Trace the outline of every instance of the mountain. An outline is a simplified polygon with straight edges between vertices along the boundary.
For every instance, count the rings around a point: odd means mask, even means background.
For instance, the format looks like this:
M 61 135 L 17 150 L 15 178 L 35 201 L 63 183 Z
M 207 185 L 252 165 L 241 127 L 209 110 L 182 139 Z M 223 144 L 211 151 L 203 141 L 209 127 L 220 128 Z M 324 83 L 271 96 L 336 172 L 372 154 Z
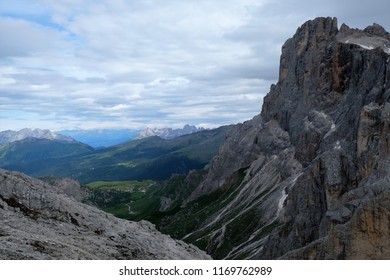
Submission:
M 41 260 L 56 259 L 127 259 L 211 259 L 208 255 L 193 246 L 171 238 L 158 232 L 152 224 L 145 221 L 137 223 L 119 219 L 93 207 L 79 202 L 73 197 L 66 195 L 63 189 L 80 188 L 75 182 L 65 180 L 55 185 L 51 185 L 16 172 L 5 171 L 0 169 L 0 215 L 2 219 L 0 226 L 0 259 L 7 260 L 37 259 Z M 80 193 L 76 189 L 69 193 Z
M 39 161 L 28 166 L 35 173 L 54 166 L 83 178 L 105 176 L 109 179 L 140 170 L 149 176 L 167 166 L 183 170 L 182 155 L 187 159 L 206 158 L 210 155 L 205 149 L 218 134 L 224 143 L 205 169 L 191 172 L 187 175 L 174 176 L 159 185 L 150 200 L 155 202 L 144 216 L 153 220 L 161 231 L 207 251 L 213 258 L 222 259 L 390 259 L 390 253 L 390 49 L 390 34 L 376 23 L 362 30 L 352 29 L 344 24 L 338 29 L 337 19 L 327 17 L 306 21 L 283 46 L 280 61 L 279 79 L 264 99 L 261 112 L 251 120 L 231 127 L 223 133 L 203 131 L 169 140 L 153 137 L 132 141 L 88 154 L 61 159 L 63 166 L 58 166 L 59 161 Z M 150 258 L 160 258 L 163 251 L 166 258 L 175 258 L 170 251 L 177 242 L 156 232 L 150 223 L 119 222 L 111 216 L 67 198 L 53 187 L 15 173 L 0 171 L 0 211 L 5 220 L 0 226 L 0 255 L 10 258 L 48 258 L 53 255 L 57 258 L 146 258 L 152 249 Z M 141 244 L 153 244 L 146 247 Z
M 36 160 L 44 160 L 52 158 L 60 158 L 68 156 L 87 153 L 94 149 L 89 146 L 79 142 L 70 137 L 55 133 L 49 130 L 35 129 L 26 128 L 19 131 L 13 131 L 9 130 L 0 132 L 0 167 L 5 165 L 29 162 Z
M 135 135 L 139 133 L 139 130 L 127 129 L 91 129 L 89 130 L 62 130 L 57 132 L 57 133 L 71 137 L 76 140 L 89 145 L 95 148 L 107 147 L 119 144 L 127 141 Z
M 30 137 L 11 142 L 6 144 L 0 145 L 0 167 L 16 164 L 26 164 L 40 160 L 44 161 L 55 158 L 60 160 L 67 156 L 81 155 L 82 154 L 88 153 L 94 150 L 93 148 L 85 144 L 73 140 L 66 141 L 54 139 L 55 140 L 44 138 L 35 138 Z M 39 166 L 35 167 L 39 169 Z
M 212 158 L 217 153 L 220 146 L 225 140 L 226 134 L 230 127 L 226 126 L 215 129 L 202 131 L 168 140 L 155 136 L 137 140 L 132 140 L 115 146 L 72 155 L 65 157 L 46 157 L 38 155 L 35 159 L 32 156 L 25 160 L 21 157 L 19 161 L 15 161 L 9 164 L 0 164 L 0 167 L 25 173 L 31 176 L 44 176 L 69 177 L 86 182 L 101 180 L 109 181 L 154 179 L 157 180 L 167 179 L 175 173 L 184 174 L 188 173 L 191 169 L 200 169 L 207 165 Z
M 182 128 L 175 129 L 169 128 L 147 128 L 143 130 L 133 137 L 133 139 L 142 139 L 147 137 L 156 136 L 157 136 L 164 139 L 172 139 L 181 136 L 185 135 L 190 134 L 204 130 L 204 128 L 197 128 L 196 126 L 192 126 L 187 124 Z
M 22 140 L 27 138 L 31 138 L 44 139 L 61 141 L 66 142 L 75 142 L 75 140 L 70 137 L 55 133 L 49 130 L 35 129 L 26 128 L 19 131 L 15 131 L 9 130 L 0 132 L 0 145 Z
M 280 62 L 279 79 L 264 99 L 261 113 L 253 119 L 232 128 L 219 152 L 211 162 L 207 173 L 187 198 L 183 198 L 180 207 L 163 209 L 157 222 L 160 230 L 203 248 L 215 258 L 242 259 L 390 259 L 390 253 L 390 94 L 390 35 L 377 23 L 363 30 L 353 29 L 344 24 L 338 29 L 336 18 L 317 18 L 303 24 L 283 46 Z

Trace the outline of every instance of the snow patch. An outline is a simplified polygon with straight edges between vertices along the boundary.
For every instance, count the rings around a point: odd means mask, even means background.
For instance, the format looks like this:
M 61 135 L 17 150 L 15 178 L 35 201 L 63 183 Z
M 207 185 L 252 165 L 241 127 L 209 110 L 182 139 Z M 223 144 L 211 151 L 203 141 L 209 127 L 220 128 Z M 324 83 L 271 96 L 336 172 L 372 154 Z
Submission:
M 325 135 L 324 138 L 326 138 L 335 131 L 336 131 L 336 126 L 334 122 L 333 121 L 329 130 Z
M 364 49 L 368 50 L 372 50 L 377 48 L 381 48 L 386 54 L 390 54 L 390 46 L 389 48 L 390 41 L 384 38 L 376 36 L 377 37 L 368 36 L 350 35 L 348 36 L 338 40 L 343 43 L 356 45 Z
M 284 204 L 285 201 L 288 196 L 286 189 L 284 189 L 282 193 L 282 195 L 280 199 L 279 198 L 278 207 L 277 216 L 278 216 L 280 212 L 283 208 Z
M 288 191 L 287 193 L 288 188 L 292 188 L 295 184 L 297 180 L 303 173 L 300 173 L 293 179 L 290 186 L 283 189 L 282 194 L 278 202 L 278 208 L 277 212 L 276 217 L 278 217 L 280 213 L 284 206 L 284 203 L 288 196 Z
M 369 50 L 373 50 L 374 48 L 374 46 L 370 45 L 369 46 L 361 44 L 356 44 L 363 48 Z

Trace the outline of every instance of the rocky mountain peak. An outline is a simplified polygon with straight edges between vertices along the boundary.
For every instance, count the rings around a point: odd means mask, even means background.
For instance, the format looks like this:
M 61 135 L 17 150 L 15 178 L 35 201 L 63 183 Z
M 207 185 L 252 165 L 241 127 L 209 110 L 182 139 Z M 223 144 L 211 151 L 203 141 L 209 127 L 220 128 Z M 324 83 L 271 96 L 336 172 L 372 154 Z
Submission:
M 390 258 L 390 251 L 388 246 L 390 211 L 389 197 L 390 159 L 389 133 L 390 129 L 390 65 L 388 33 L 380 26 L 375 24 L 363 30 L 352 29 L 345 25 L 337 29 L 337 18 L 316 18 L 303 24 L 292 38 L 287 40 L 282 49 L 279 79 L 264 99 L 261 115 L 232 129 L 219 153 L 211 162 L 208 174 L 186 203 L 217 191 L 231 192 L 227 205 L 214 213 L 193 233 L 185 237 L 200 239 L 201 232 L 211 231 L 215 233 L 208 244 L 209 253 L 220 254 L 219 248 L 226 248 L 233 238 L 228 232 L 243 225 L 238 222 L 246 218 L 249 233 L 231 247 L 227 257 L 266 258 Z
M 343 24 L 337 37 L 338 41 L 345 44 L 352 44 L 361 47 L 361 48 L 370 50 L 378 48 L 383 50 L 385 53 L 390 54 L 390 35 L 381 25 L 374 23 L 373 25 L 369 26 L 363 30 L 349 28 L 347 25 Z
M 364 32 L 367 34 L 369 34 L 374 37 L 374 36 L 381 37 L 386 38 L 384 39 L 390 40 L 390 33 L 385 30 L 385 28 L 380 25 L 376 23 L 373 23 L 373 25 L 369 26 L 364 29 Z
M 273 119 L 277 121 L 282 128 L 290 133 L 292 144 L 297 146 L 302 163 L 316 157 L 315 148 L 319 135 L 323 135 L 334 125 L 334 120 L 340 118 L 343 110 L 338 110 L 336 104 L 341 102 L 346 108 L 349 104 L 344 104 L 347 93 L 351 90 L 351 86 L 355 89 L 354 82 L 365 80 L 383 85 L 376 77 L 384 77 L 386 69 L 387 57 L 389 50 L 390 42 L 383 38 L 389 34 L 377 25 L 365 30 L 351 29 L 344 24 L 339 32 L 337 28 L 337 20 L 330 18 L 319 18 L 307 22 L 300 27 L 295 35 L 285 43 L 282 49 L 280 68 L 280 77 L 278 83 L 272 86 L 270 92 L 264 99 L 261 115 L 265 122 Z M 364 94 L 362 88 L 356 88 L 358 94 L 352 99 L 346 102 L 364 102 L 361 98 Z M 314 119 L 317 123 L 315 133 L 306 134 L 311 128 Z M 373 61 L 383 64 L 374 66 L 367 61 Z M 313 140 L 305 143 L 301 141 L 303 137 Z M 377 48 L 377 52 L 366 52 Z M 384 37 L 377 37 L 381 33 Z M 359 76 L 364 72 L 364 77 Z M 304 147 L 299 147 L 301 142 Z
M 22 140 L 28 138 L 46 139 L 51 140 L 56 140 L 66 142 L 76 142 L 73 138 L 52 132 L 52 131 L 45 129 L 37 129 L 25 128 L 18 131 L 14 131 L 10 130 L 2 131 L 0 133 L 0 144 L 10 143 L 13 142 Z
M 171 139 L 185 135 L 190 134 L 204 130 L 204 128 L 200 127 L 199 128 L 195 126 L 186 124 L 183 128 L 175 128 L 177 129 L 169 128 L 152 128 L 148 127 L 143 130 L 132 138 L 133 140 L 146 138 L 148 137 L 157 136 L 164 139 Z

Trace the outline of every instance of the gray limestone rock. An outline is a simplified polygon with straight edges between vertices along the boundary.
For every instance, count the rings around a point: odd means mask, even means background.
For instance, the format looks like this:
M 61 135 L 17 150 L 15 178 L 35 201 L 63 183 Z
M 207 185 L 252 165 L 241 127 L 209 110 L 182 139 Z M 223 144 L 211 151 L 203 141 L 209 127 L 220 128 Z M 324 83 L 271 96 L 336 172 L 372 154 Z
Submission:
M 75 189 L 74 182 L 63 180 L 60 189 L 44 182 L 26 176 L 20 173 L 0 170 L 0 259 L 140 259 L 210 259 L 210 257 L 192 245 L 171 238 L 158 232 L 151 223 L 144 221 L 137 223 L 119 219 L 93 207 L 84 204 L 65 194 L 70 189 L 63 186 L 67 183 L 73 183 L 71 190 Z M 79 192 L 70 191 L 73 196 L 79 197 Z
M 355 220 L 358 215 L 368 223 L 372 223 L 372 217 L 359 214 L 360 205 L 372 205 L 372 200 L 382 196 L 388 191 L 388 184 L 382 180 L 389 175 L 389 168 L 382 168 L 379 175 L 379 166 L 389 158 L 387 110 L 389 98 L 389 34 L 377 25 L 362 30 L 352 30 L 345 26 L 339 31 L 329 27 L 335 25 L 335 19 L 321 18 L 305 24 L 285 47 L 283 57 L 290 57 L 287 69 L 296 69 L 294 74 L 288 71 L 275 87 L 280 90 L 269 93 L 271 97 L 265 102 L 262 114 L 264 119 L 277 119 L 280 125 L 289 132 L 293 146 L 297 148 L 296 157 L 305 167 L 302 177 L 306 177 L 306 181 L 298 181 L 290 191 L 286 204 L 286 211 L 289 215 L 288 223 L 283 226 L 283 230 L 275 230 L 269 237 L 263 249 L 256 257 L 261 258 L 338 258 L 390 258 L 388 250 L 378 250 L 375 254 L 363 253 L 376 250 L 371 246 L 377 246 L 389 233 L 387 228 L 380 237 L 374 236 L 375 241 L 360 247 L 352 245 L 354 239 L 358 239 L 360 243 L 364 238 L 370 239 L 370 232 L 365 236 L 357 234 Z M 308 135 L 304 119 L 309 118 L 313 110 L 320 112 L 322 116 L 315 116 L 317 123 Z M 297 51 L 296 47 L 304 33 L 306 47 L 304 52 Z M 284 106 L 285 98 L 294 100 L 293 104 L 294 112 Z M 301 196 L 309 197 L 312 193 L 314 201 L 303 201 L 295 198 Z M 285 111 L 286 119 L 274 114 L 280 110 Z M 381 219 L 388 219 L 390 215 L 386 211 L 381 213 Z M 348 198 L 359 189 L 360 197 Z M 383 230 L 387 227 L 387 223 L 378 226 Z M 286 97 L 287 92 L 293 96 Z
M 317 18 L 303 24 L 292 38 L 286 41 L 282 49 L 278 84 L 273 85 L 264 100 L 261 114 L 252 120 L 233 128 L 220 152 L 213 160 L 207 178 L 193 193 L 190 200 L 223 188 L 230 189 L 225 184 L 236 170 L 245 169 L 247 174 L 240 186 L 241 192 L 234 193 L 235 200 L 241 202 L 241 206 L 233 205 L 217 211 L 207 221 L 206 226 L 219 224 L 219 231 L 214 227 L 213 232 L 225 233 L 221 236 L 212 235 L 207 249 L 213 255 L 216 242 L 221 246 L 229 243 L 232 238 L 223 230 L 230 221 L 222 218 L 234 213 L 236 219 L 244 219 L 249 212 L 237 211 L 250 205 L 258 210 L 250 218 L 256 220 L 249 239 L 244 240 L 226 255 L 227 259 L 238 257 L 268 259 L 350 259 L 363 258 L 390 259 L 389 243 L 390 141 L 390 34 L 376 24 L 363 30 L 351 29 L 344 24 L 338 30 L 336 18 Z M 205 230 L 204 223 L 199 230 Z

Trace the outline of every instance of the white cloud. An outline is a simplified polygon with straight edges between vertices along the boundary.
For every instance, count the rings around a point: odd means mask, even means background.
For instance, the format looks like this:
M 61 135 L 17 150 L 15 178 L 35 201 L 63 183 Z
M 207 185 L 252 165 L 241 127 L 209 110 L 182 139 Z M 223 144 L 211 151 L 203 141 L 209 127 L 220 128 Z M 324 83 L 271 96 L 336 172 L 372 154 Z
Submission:
M 303 21 L 321 14 L 341 17 L 341 21 L 352 20 L 351 26 L 371 20 L 389 26 L 389 20 L 383 7 L 388 6 L 387 2 L 377 1 L 382 6 L 363 2 L 350 8 L 351 1 L 299 1 L 242 0 L 208 1 L 151 0 L 139 1 L 111 0 L 70 0 L 66 1 L 48 0 L 35 1 L 17 0 L 11 5 L 0 5 L 0 56 L 4 59 L 0 69 L 0 116 L 8 116 L 7 126 L 21 125 L 5 112 L 23 112 L 31 117 L 31 123 L 54 129 L 58 128 L 120 126 L 135 127 L 163 125 L 174 126 L 189 123 L 210 126 L 244 121 L 259 113 L 263 96 L 268 92 L 270 84 L 276 82 L 281 46 Z M 363 11 L 367 13 L 364 19 L 359 16 Z M 0 131 L 6 126 L 2 121 Z M 378 15 L 378 20 L 372 20 Z
M 0 17 L 0 38 L 2 38 L 2 42 L 0 45 L 0 57 L 3 58 L 17 56 L 26 56 L 34 54 L 34 53 L 46 51 L 55 46 L 61 39 L 61 34 L 58 32 L 49 28 L 24 20 L 5 17 Z

